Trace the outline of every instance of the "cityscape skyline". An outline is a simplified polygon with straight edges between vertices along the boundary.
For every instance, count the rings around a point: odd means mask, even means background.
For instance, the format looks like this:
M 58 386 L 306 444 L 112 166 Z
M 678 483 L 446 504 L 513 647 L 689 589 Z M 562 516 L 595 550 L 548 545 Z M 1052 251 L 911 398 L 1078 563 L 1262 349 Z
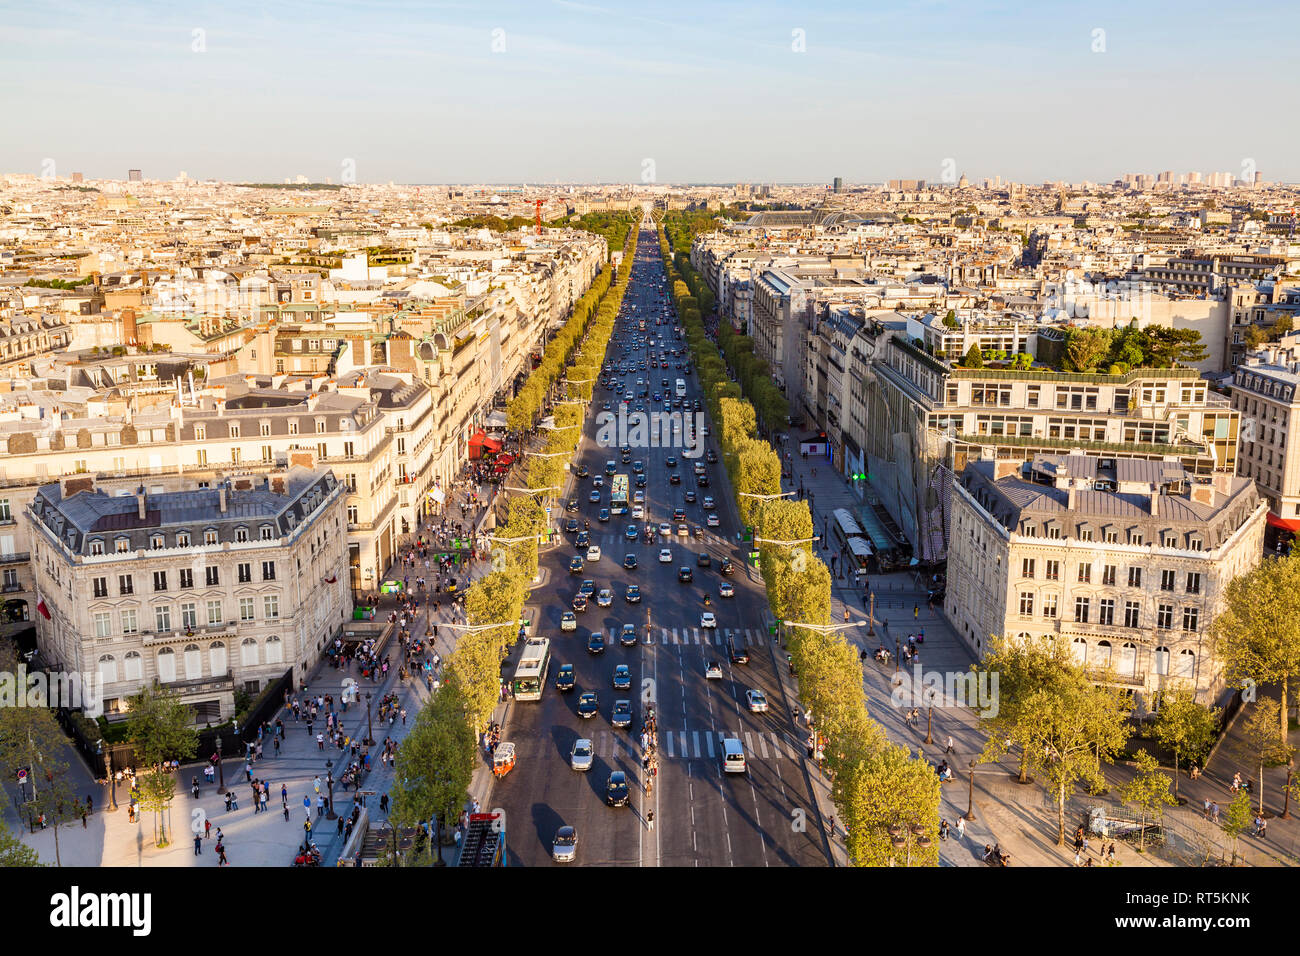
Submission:
M 315 181 L 340 180 L 348 160 L 356 182 L 813 182 L 839 176 L 854 184 L 907 174 L 938 182 L 945 167 L 976 180 L 997 174 L 1010 181 L 1111 181 L 1128 168 L 1238 170 L 1249 161 L 1275 181 L 1300 180 L 1294 134 L 1280 124 L 1262 124 L 1245 138 L 1207 137 L 1206 116 L 1232 115 L 1242 89 L 1269 90 L 1281 103 L 1297 92 L 1297 80 L 1267 72 L 1293 11 L 1266 3 L 1204 30 L 1210 5 L 1092 6 L 1085 12 L 1020 10 L 996 3 L 958 8 L 946 3 L 895 4 L 869 12 L 773 4 L 712 6 L 707 11 L 672 2 L 648 16 L 603 6 L 557 0 L 543 5 L 505 4 L 491 11 L 454 3 L 416 9 L 397 2 L 368 9 L 360 43 L 356 15 L 330 16 L 341 6 L 282 4 L 270 9 L 239 3 L 174 11 L 127 3 L 112 10 L 62 5 L 54 27 L 45 3 L 11 13 L 5 55 L 16 68 L 6 82 L 12 122 L 25 133 L 0 148 L 0 169 L 39 173 L 45 162 L 108 179 L 128 168 L 189 172 L 193 178 L 261 182 L 302 174 Z M 1235 48 L 1253 50 L 1227 83 L 1187 86 L 1185 64 Z M 99 74 L 104 108 L 89 110 L 82 82 L 87 72 Z M 747 147 L 735 153 L 715 149 L 721 117 Z M 1129 98 L 1134 89 L 1161 109 L 1156 118 Z M 1024 123 L 1038 123 L 1059 135 L 1025 134 Z M 314 88 L 323 72 L 336 77 L 333 91 Z M 924 46 L 888 41 L 893 36 L 924 36 Z M 923 109 L 937 112 L 941 121 L 908 118 Z M 1073 135 L 1063 110 L 1082 118 Z

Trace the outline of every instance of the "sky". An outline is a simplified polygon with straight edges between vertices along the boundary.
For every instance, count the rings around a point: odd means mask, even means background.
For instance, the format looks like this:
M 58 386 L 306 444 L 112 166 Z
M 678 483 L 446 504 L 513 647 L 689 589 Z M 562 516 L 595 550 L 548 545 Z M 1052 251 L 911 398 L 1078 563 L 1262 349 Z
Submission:
M 393 0 L 25 2 L 0 0 L 1 172 L 124 178 L 129 167 L 146 176 L 280 182 L 287 176 L 365 182 L 830 182 L 866 183 L 901 177 L 942 181 L 945 172 L 1016 181 L 1109 181 L 1127 172 L 1260 170 L 1267 181 L 1300 181 L 1299 79 L 1291 49 L 1300 23 L 1300 4 L 1270 0 L 1255 3 L 945 0 L 772 3 L 762 0 L 635 3 L 558 0 L 407 3 Z

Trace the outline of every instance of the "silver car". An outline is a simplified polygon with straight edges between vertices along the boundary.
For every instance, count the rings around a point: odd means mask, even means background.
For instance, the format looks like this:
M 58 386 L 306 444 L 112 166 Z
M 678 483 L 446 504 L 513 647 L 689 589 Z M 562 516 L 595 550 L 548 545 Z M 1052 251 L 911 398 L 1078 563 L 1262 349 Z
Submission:
M 552 859 L 558 863 L 564 863 L 573 862 L 576 858 L 577 835 L 574 827 L 566 825 L 560 827 L 557 831 L 553 842 Z
M 587 771 L 591 769 L 593 761 L 593 745 L 590 739 L 581 738 L 575 741 L 571 753 L 571 768 L 579 771 Z

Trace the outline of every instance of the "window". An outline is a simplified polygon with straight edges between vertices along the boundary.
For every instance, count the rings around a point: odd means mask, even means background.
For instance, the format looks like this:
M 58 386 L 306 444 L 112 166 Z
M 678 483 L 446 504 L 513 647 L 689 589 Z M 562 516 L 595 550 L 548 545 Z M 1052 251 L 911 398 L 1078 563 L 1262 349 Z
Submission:
M 165 537 L 161 534 L 153 534 L 150 539 L 150 548 L 156 550 L 165 548 Z
M 1047 528 L 1047 538 L 1052 539 L 1060 539 L 1061 533 L 1059 526 L 1053 525 L 1049 525 Z
M 1191 536 L 1189 539 L 1189 549 L 1195 551 L 1199 551 L 1203 550 L 1203 540 L 1198 536 Z M 1269 453 L 1271 460 L 1272 453 Z M 1270 466 L 1272 463 L 1270 459 Z
M 1113 565 L 1106 565 L 1103 567 L 1102 584 L 1106 586 L 1114 586 L 1116 582 L 1117 567 Z
M 179 587 L 182 589 L 193 589 L 193 569 L 179 569 Z
M 1189 649 L 1185 649 L 1180 652 L 1175 661 L 1175 668 L 1173 676 L 1183 678 L 1193 678 L 1195 673 L 1195 656 L 1193 651 Z
M 101 682 L 105 684 L 114 683 L 117 681 L 117 670 L 116 659 L 111 655 L 106 655 L 99 657 L 99 673 Z
M 1107 529 L 1104 533 L 1104 541 L 1107 543 L 1117 543 L 1118 539 L 1117 531 L 1113 529 Z
M 218 535 L 216 529 L 209 529 L 204 531 L 204 544 L 207 546 L 214 546 L 218 544 Z
M 101 639 L 109 638 L 111 635 L 111 614 L 108 612 L 97 612 L 93 614 L 93 620 L 95 637 Z
M 1136 566 L 1128 568 L 1128 586 L 1136 588 L 1142 587 L 1142 568 Z
M 204 568 L 206 585 L 210 587 L 219 585 L 220 581 L 218 568 L 214 566 L 208 566 Z
M 1132 531 L 1129 536 L 1130 540 L 1130 544 L 1140 546 L 1143 544 L 1143 535 L 1137 531 Z
M 271 433 L 271 428 L 269 423 L 264 422 L 259 424 L 259 432 L 261 437 L 269 437 Z
M 1136 628 L 1140 627 L 1140 610 L 1141 606 L 1140 602 L 1134 601 L 1125 601 L 1125 609 L 1124 626 L 1130 628 Z
M 262 580 L 269 581 L 276 579 L 276 566 L 274 561 L 262 561 Z
M 1169 661 L 1170 653 L 1167 647 L 1160 646 L 1155 648 L 1153 655 L 1153 667 L 1155 674 L 1162 676 L 1169 674 Z
M 242 459 L 242 453 L 240 447 L 232 447 L 230 451 L 231 458 L 231 462 L 237 465 L 241 463 Z
M 130 549 L 130 540 L 126 537 L 119 537 L 115 539 L 115 553 L 127 553 Z
M 137 681 L 142 679 L 142 668 L 143 660 L 141 654 L 135 651 L 128 651 L 124 656 L 124 679 L 127 681 Z
M 155 592 L 167 590 L 166 571 L 153 571 L 153 587 Z
M 1096 667 L 1104 669 L 1109 668 L 1111 661 L 1111 645 L 1108 641 L 1102 640 L 1096 646 L 1097 652 L 1093 662 Z
M 196 450 L 196 464 L 199 466 L 206 466 L 208 463 L 208 454 L 206 449 L 201 448 Z
M 193 680 L 202 678 L 201 652 L 198 644 L 190 644 L 185 646 L 183 654 L 185 673 L 186 679 Z
M 1163 591 L 1173 591 L 1175 588 L 1176 572 L 1168 569 L 1161 570 L 1161 578 L 1160 589 Z
M 254 598 L 239 598 L 239 611 L 240 621 L 246 622 L 254 620 Z
M 171 629 L 171 621 L 170 606 L 166 605 L 155 607 L 155 630 L 160 633 L 168 633 Z
M 132 635 L 138 633 L 138 628 L 137 611 L 134 609 L 125 609 L 120 612 L 120 617 L 122 628 L 123 635 Z
M 90 542 L 90 555 L 104 555 L 104 542 L 100 539 L 95 539 Z
M 133 580 L 132 575 L 119 575 L 119 595 L 125 595 L 133 594 Z
M 206 441 L 206 430 L 205 426 L 199 425 L 194 428 L 194 437 L 196 441 Z
M 277 595 L 264 596 L 264 615 L 265 619 L 270 620 L 278 619 L 279 615 L 279 600 Z
M 274 530 L 272 525 L 262 525 L 260 529 L 260 536 L 261 540 L 273 540 L 274 536 Z
M 97 598 L 102 598 L 107 597 L 107 579 L 104 577 L 97 577 L 92 580 L 93 590 L 93 596 Z
M 1034 594 L 1031 592 L 1022 592 L 1019 597 L 1020 603 L 1020 615 L 1023 617 L 1030 617 L 1033 615 L 1034 601 Z
M 166 683 L 176 681 L 176 668 L 175 653 L 170 647 L 164 647 L 158 651 L 157 660 L 158 677 L 161 682 Z
M 236 528 L 235 535 L 236 542 L 248 542 L 248 528 L 241 526 Z
M 1165 630 L 1172 629 L 1174 609 L 1173 605 L 1163 604 L 1159 604 L 1157 611 L 1157 628 Z
M 1058 596 L 1053 594 L 1043 595 L 1042 610 L 1042 615 L 1046 618 L 1051 618 L 1053 619 L 1057 617 L 1057 606 Z
M 251 582 L 251 562 L 244 562 L 237 565 L 238 583 L 247 583 Z
M 1091 583 L 1091 564 L 1083 563 L 1078 566 L 1078 583 Z
M 182 531 L 177 533 L 177 547 L 189 547 L 191 544 L 191 534 L 187 531 Z
M 1081 623 L 1088 623 L 1090 611 L 1090 599 L 1086 597 L 1076 597 L 1075 602 L 1075 621 Z
M 281 639 L 277 636 L 269 636 L 266 642 L 266 663 L 271 664 L 281 663 L 283 660 L 283 645 Z
M 181 625 L 183 629 L 192 630 L 198 626 L 197 609 L 196 604 L 192 602 L 181 603 Z
M 273 461 L 273 447 L 270 445 L 261 445 L 261 457 L 263 462 L 269 462 Z
M 1102 625 L 1111 626 L 1114 622 L 1114 617 L 1115 603 L 1113 599 L 1100 599 L 1099 606 L 1098 623 Z
M 1087 657 L 1087 640 L 1079 636 L 1073 640 L 1071 644 L 1071 652 L 1076 662 L 1081 664 L 1085 662 Z
M 1085 528 L 1081 526 L 1078 532 L 1078 540 L 1089 542 L 1093 541 L 1093 531 L 1089 528 Z
M 224 622 L 223 601 L 219 600 L 210 600 L 206 602 L 207 620 L 209 626 L 219 626 Z
M 241 437 L 240 426 L 238 423 L 231 423 L 229 427 L 229 438 L 237 438 Z
M 1035 575 L 1035 559 L 1030 558 L 1022 559 L 1022 577 L 1032 579 Z
M 10 501 L 7 497 L 0 500 L 0 522 L 6 522 L 13 520 Z
M 1190 572 L 1187 575 L 1186 591 L 1190 594 L 1199 594 L 1201 589 L 1201 577 L 1200 573 Z
M 351 524 L 355 524 L 359 522 L 359 517 L 358 506 L 349 504 L 351 505 L 347 505 L 347 521 Z
M 215 676 L 225 675 L 228 669 L 226 645 L 222 642 L 213 642 L 209 648 L 209 660 L 211 669 L 211 673 Z
M 316 420 L 316 431 L 318 434 L 322 434 L 326 432 L 326 422 L 323 420 Z
M 245 638 L 241 644 L 241 664 L 244 666 L 256 666 L 258 663 L 258 648 L 257 641 L 252 638 Z
M 1057 560 L 1045 560 L 1045 578 L 1052 581 L 1059 580 L 1059 570 L 1060 562 Z
M 1190 632 L 1199 632 L 1199 608 L 1194 606 L 1185 606 L 1183 609 L 1183 630 Z
M 288 434 L 292 435 L 296 435 L 299 433 L 298 428 L 298 422 L 295 420 L 290 420 L 288 423 Z

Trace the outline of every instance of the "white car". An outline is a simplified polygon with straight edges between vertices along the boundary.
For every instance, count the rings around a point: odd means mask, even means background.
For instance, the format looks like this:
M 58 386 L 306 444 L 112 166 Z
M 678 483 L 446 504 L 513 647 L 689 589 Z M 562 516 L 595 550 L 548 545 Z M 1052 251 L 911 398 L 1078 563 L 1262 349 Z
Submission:
M 662 537 L 667 537 L 672 535 L 672 526 L 666 523 L 661 523 L 658 527 L 658 534 Z
M 592 488 L 599 488 L 603 487 L 604 483 L 604 479 L 602 475 L 595 475 L 592 479 Z
M 591 739 L 579 738 L 573 745 L 571 753 L 571 766 L 573 770 L 584 771 L 591 770 L 594 750 Z
M 599 546 L 595 545 L 591 545 L 588 549 L 586 555 L 586 561 L 599 561 L 601 557 L 601 550 Z
M 768 709 L 767 699 L 761 690 L 751 689 L 746 692 L 749 709 L 753 713 L 766 712 Z
M 706 679 L 722 679 L 723 675 L 721 667 L 719 663 L 715 661 L 710 661 L 706 666 L 705 675 Z
M 576 631 L 577 627 L 576 614 L 572 611 L 565 611 L 562 616 L 560 627 L 561 631 Z
M 635 520 L 643 520 L 645 516 L 645 510 L 643 506 L 637 504 L 632 511 L 632 518 Z
M 671 550 L 664 548 L 659 553 L 658 559 L 660 563 L 672 563 L 673 559 Z
M 689 536 L 689 530 L 688 526 L 684 523 L 677 525 L 677 536 Z
M 718 527 L 720 524 L 719 516 L 715 513 L 711 513 L 707 516 L 706 523 L 708 527 Z
M 717 623 L 714 613 L 706 611 L 702 613 L 700 626 L 703 628 L 711 628 L 716 629 Z
M 601 607 L 610 607 L 612 603 L 612 591 L 607 588 L 599 591 L 597 595 L 597 604 Z

